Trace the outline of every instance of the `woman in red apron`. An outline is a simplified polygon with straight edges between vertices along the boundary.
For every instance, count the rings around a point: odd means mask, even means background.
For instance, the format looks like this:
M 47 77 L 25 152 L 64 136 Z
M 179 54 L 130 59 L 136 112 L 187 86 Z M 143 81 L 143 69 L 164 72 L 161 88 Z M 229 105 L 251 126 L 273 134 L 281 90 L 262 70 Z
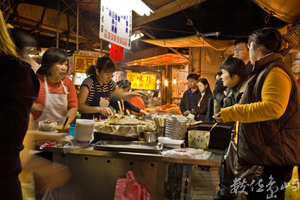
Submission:
M 38 99 L 34 103 L 32 108 L 32 112 L 35 122 L 35 127 L 37 130 L 39 121 L 47 120 L 51 120 L 60 123 L 65 121 L 66 116 L 70 116 L 68 120 L 67 125 L 75 118 L 77 113 L 78 103 L 76 91 L 75 87 L 73 83 L 69 78 L 65 78 L 68 71 L 67 53 L 60 49 L 56 48 L 49 48 L 44 54 L 42 58 L 42 64 L 37 72 L 40 83 L 40 89 Z

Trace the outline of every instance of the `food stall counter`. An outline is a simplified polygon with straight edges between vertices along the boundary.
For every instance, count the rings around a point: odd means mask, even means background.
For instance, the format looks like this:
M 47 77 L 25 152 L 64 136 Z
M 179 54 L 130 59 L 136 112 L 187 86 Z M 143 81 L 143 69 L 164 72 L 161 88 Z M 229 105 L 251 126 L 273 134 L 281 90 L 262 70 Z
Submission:
M 170 163 L 184 163 L 196 165 L 204 165 L 218 167 L 223 153 L 221 150 L 209 149 L 212 153 L 208 159 L 172 158 L 159 154 L 142 153 L 132 152 L 122 152 L 95 150 L 93 144 L 88 147 L 84 148 L 65 149 L 61 147 L 47 147 L 42 150 L 53 153 L 53 161 L 67 166 L 71 169 L 72 175 L 70 182 L 52 192 L 56 199 L 70 199 L 74 200 L 85 199 L 113 199 L 114 197 L 115 185 L 118 178 L 125 178 L 127 172 L 130 170 L 134 172 L 136 181 L 145 186 L 151 195 L 152 199 L 161 200 L 165 199 L 165 191 L 168 167 Z

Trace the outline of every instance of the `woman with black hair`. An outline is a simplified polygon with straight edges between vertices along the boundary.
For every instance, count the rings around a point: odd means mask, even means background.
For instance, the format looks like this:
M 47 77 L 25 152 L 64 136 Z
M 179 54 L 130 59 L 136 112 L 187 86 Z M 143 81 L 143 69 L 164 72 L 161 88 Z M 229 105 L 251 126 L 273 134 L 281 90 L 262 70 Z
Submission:
M 125 100 L 123 100 L 119 97 L 117 95 L 113 94 L 110 99 L 110 106 L 114 108 L 117 111 L 115 112 L 119 112 L 118 100 L 119 101 L 120 101 L 122 110 L 124 113 L 125 109 L 146 115 L 148 115 L 150 114 L 141 109 L 133 105 L 129 102 Z M 131 83 L 129 80 L 125 79 L 118 81 L 117 84 L 118 88 L 123 92 L 128 93 L 131 88 Z
M 40 84 L 40 88 L 38 98 L 34 102 L 32 108 L 32 112 L 35 122 L 35 128 L 37 129 L 38 125 L 38 121 L 48 120 L 52 120 L 58 122 L 65 122 L 67 115 L 69 118 L 65 125 L 69 125 L 76 116 L 78 107 L 78 103 L 76 91 L 75 87 L 71 79 L 65 77 L 68 71 L 68 57 L 66 52 L 61 49 L 50 47 L 44 54 L 42 58 L 42 62 L 41 66 L 37 71 L 38 76 Z
M 95 118 L 100 119 L 105 119 L 113 113 L 109 108 L 110 100 L 111 95 L 114 94 L 123 100 L 127 100 L 134 96 L 139 96 L 144 94 L 138 91 L 129 93 L 118 89 L 117 90 L 116 83 L 112 80 L 113 74 L 116 70 L 116 67 L 113 61 L 108 57 L 102 57 L 97 59 L 96 65 L 92 65 L 86 70 L 86 74 L 89 75 L 82 83 L 78 97 L 78 109 L 81 114 L 81 119 L 91 119 Z
M 233 105 L 238 104 L 244 91 L 247 84 L 247 81 L 249 78 L 246 66 L 244 62 L 240 59 L 236 58 L 227 58 L 221 65 L 221 69 L 222 73 L 221 78 L 224 86 L 227 87 L 227 93 L 226 98 L 224 102 L 224 107 L 232 106 Z
M 192 114 L 196 115 L 195 116 L 195 120 L 200 121 L 205 121 L 207 111 L 208 107 L 208 101 L 212 94 L 208 80 L 206 78 L 202 78 L 198 80 L 198 88 L 200 92 L 200 99 L 197 104 L 192 110 Z
M 227 87 L 227 94 L 224 103 L 224 107 L 227 107 L 239 104 L 240 101 L 247 85 L 247 82 L 249 78 L 247 68 L 245 64 L 241 59 L 237 58 L 230 57 L 225 60 L 221 65 L 221 72 L 222 70 L 221 78 L 223 86 Z M 224 169 L 224 158 L 221 159 L 221 165 L 219 169 L 220 183 L 220 189 L 217 193 L 217 195 L 213 200 L 228 200 L 235 199 L 236 195 L 230 192 L 231 190 L 230 186 L 233 184 L 233 180 L 232 180 L 225 174 Z M 227 149 L 223 152 L 226 153 Z M 234 123 L 236 122 L 231 122 Z

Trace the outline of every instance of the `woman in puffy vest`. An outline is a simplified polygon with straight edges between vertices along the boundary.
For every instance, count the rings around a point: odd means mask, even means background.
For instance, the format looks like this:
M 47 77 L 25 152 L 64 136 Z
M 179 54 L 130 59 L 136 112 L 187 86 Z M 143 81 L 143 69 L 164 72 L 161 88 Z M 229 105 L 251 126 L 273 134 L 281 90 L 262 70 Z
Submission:
M 286 42 L 282 37 L 279 31 L 273 28 L 263 28 L 252 33 L 249 37 L 249 47 L 250 61 L 254 65 L 252 75 L 248 82 L 240 105 L 222 108 L 220 113 L 213 117 L 217 120 L 222 120 L 223 122 L 234 121 L 239 121 L 238 145 L 238 160 L 240 165 L 254 165 L 265 166 L 258 183 L 245 185 L 241 179 L 241 183 L 247 193 L 247 200 L 276 198 L 278 200 L 284 200 L 285 186 L 291 178 L 294 165 L 300 165 L 299 145 L 300 141 L 300 126 L 299 122 L 300 114 L 299 110 L 300 100 L 297 85 L 290 67 L 284 63 L 282 54 L 286 49 Z M 241 188 L 241 186 L 234 185 L 232 186 Z

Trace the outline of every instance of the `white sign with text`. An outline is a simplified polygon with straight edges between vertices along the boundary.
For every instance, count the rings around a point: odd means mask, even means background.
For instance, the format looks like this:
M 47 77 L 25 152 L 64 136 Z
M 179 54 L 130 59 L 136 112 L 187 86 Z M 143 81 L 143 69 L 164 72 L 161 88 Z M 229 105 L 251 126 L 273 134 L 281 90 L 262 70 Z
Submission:
M 100 38 L 128 49 L 130 49 L 131 38 L 132 32 L 132 10 L 120 1 L 118 0 L 101 0 L 100 13 L 100 32 L 99 36 Z

